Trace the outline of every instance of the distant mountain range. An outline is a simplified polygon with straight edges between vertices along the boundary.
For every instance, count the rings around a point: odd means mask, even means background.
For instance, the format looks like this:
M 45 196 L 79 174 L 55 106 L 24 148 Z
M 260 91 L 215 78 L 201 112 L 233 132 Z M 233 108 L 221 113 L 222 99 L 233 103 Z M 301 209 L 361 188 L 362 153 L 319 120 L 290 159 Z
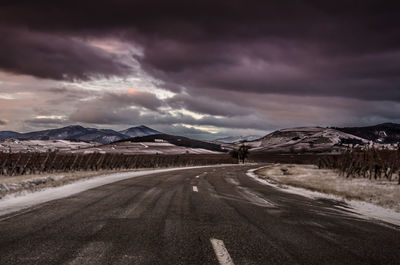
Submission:
M 12 131 L 0 131 L 0 140 L 2 140 L 10 138 L 17 138 L 20 134 L 20 133 Z
M 332 128 L 349 134 L 350 134 L 372 141 L 376 143 L 387 144 L 392 144 L 400 142 L 400 124 L 390 123 L 377 124 L 379 125 L 360 127 L 350 127 L 340 128 L 334 127 Z
M 21 133 L 10 131 L 0 131 L 0 140 L 8 139 L 12 138 L 20 140 L 68 140 L 72 141 L 95 142 L 106 144 L 109 143 L 124 139 L 126 139 L 137 136 L 142 136 L 154 134 L 158 134 L 161 133 L 157 131 L 145 126 L 140 126 L 129 128 L 120 132 L 114 131 L 116 130 L 106 129 L 87 128 L 78 125 L 74 125 L 61 128 L 38 131 L 31 132 L 27 133 Z
M 134 142 L 167 142 L 176 146 L 180 146 L 188 148 L 200 148 L 212 151 L 223 152 L 227 151 L 223 149 L 220 144 L 204 141 L 196 140 L 181 136 L 170 135 L 166 134 L 155 134 L 146 136 L 136 137 L 125 140 L 121 140 L 118 142 L 129 142 L 127 141 Z
M 144 136 L 157 134 L 161 134 L 162 133 L 158 131 L 143 125 L 135 127 L 133 127 L 129 128 L 125 130 L 119 131 L 119 133 L 132 137 Z
M 221 145 L 229 149 L 234 148 L 245 141 L 247 145 L 252 146 L 252 150 L 286 152 L 293 152 L 297 150 L 310 150 L 319 151 L 339 149 L 347 145 L 352 144 L 365 145 L 372 141 L 378 144 L 395 144 L 400 142 L 400 124 L 388 123 L 373 126 L 359 127 L 345 127 L 341 128 L 335 127 L 329 128 L 313 127 L 293 128 L 278 130 L 263 137 L 253 136 L 255 135 L 245 136 L 218 138 L 215 142 L 194 140 L 184 137 L 164 134 L 158 131 L 143 125 L 129 128 L 125 130 L 119 131 L 108 129 L 87 128 L 77 125 L 69 126 L 61 128 L 38 131 L 26 133 L 21 133 L 10 131 L 0 131 L 0 140 L 10 139 L 25 140 L 64 140 L 86 142 L 95 142 L 105 144 L 125 140 L 136 142 L 153 142 L 157 139 L 166 141 L 177 146 L 183 146 L 187 148 L 202 148 L 214 151 L 221 151 Z

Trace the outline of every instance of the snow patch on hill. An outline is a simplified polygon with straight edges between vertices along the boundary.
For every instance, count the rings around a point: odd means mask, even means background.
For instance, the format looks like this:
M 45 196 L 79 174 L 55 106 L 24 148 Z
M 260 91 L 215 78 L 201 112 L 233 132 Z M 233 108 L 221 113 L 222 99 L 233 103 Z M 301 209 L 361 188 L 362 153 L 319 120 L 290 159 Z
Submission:
M 368 144 L 368 141 L 362 138 L 329 128 L 311 127 L 300 127 L 298 128 L 292 128 L 279 130 L 267 135 L 260 140 L 248 143 L 248 145 L 252 146 L 252 151 L 288 152 L 327 151 L 338 151 L 349 145 L 363 145 Z
M 24 140 L 8 139 L 0 142 L 0 152 L 9 152 L 11 149 L 11 152 L 37 152 L 60 151 L 68 151 L 72 150 L 83 149 L 93 147 L 100 144 L 96 143 L 79 142 L 64 140 Z
M 191 148 L 182 146 L 178 146 L 167 142 L 131 142 L 128 141 L 124 142 L 119 142 L 111 144 L 106 145 L 98 146 L 91 148 L 76 150 L 72 151 L 75 153 L 81 153 L 79 152 L 88 153 L 96 153 L 94 152 L 103 153 L 113 153 L 136 154 L 163 154 L 167 155 L 176 154 L 221 154 L 221 152 L 214 151 L 201 148 Z
M 229 143 L 236 143 L 246 141 L 253 141 L 258 139 L 262 137 L 261 136 L 255 135 L 250 135 L 246 136 L 232 136 L 221 138 L 219 138 L 215 140 L 216 142 Z

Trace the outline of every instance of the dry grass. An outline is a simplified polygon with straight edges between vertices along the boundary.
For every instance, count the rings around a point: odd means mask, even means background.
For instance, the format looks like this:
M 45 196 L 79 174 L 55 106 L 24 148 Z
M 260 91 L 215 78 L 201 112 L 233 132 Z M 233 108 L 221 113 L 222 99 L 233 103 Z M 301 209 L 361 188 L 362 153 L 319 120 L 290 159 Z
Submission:
M 87 171 L 80 171 L 60 173 L 49 174 L 35 175 L 24 175 L 8 177 L 4 176 L 0 176 L 0 185 L 6 185 L 15 188 L 7 191 L 5 190 L 0 190 L 0 198 L 4 197 L 5 195 L 16 194 L 28 191 L 30 192 L 33 191 L 40 190 L 45 188 L 61 186 L 67 184 L 80 180 L 88 179 L 94 177 L 106 174 L 117 173 L 131 171 L 131 172 L 136 171 L 150 170 L 153 168 L 148 168 L 144 169 L 135 169 L 109 170 Z M 31 183 L 38 180 L 45 180 L 45 182 L 37 185 L 27 185 L 24 183 Z
M 360 178 L 347 179 L 340 176 L 335 170 L 320 169 L 316 166 L 312 165 L 275 164 L 256 171 L 257 175 L 261 178 L 267 179 L 273 182 L 307 189 L 324 193 L 336 195 L 348 199 L 355 199 L 373 203 L 377 205 L 393 209 L 400 212 L 400 186 L 393 182 L 381 180 L 376 181 Z

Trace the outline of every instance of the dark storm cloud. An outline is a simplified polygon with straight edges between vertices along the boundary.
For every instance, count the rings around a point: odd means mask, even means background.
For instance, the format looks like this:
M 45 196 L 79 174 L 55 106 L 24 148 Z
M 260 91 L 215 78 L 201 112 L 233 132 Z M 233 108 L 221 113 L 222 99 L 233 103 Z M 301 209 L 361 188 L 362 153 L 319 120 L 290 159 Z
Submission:
M 37 118 L 33 119 L 25 120 L 26 123 L 33 126 L 51 126 L 64 124 L 66 120 L 65 119 L 51 118 Z
M 164 103 L 149 95 L 133 97 L 114 94 L 96 95 L 96 100 L 80 102 L 70 119 L 77 121 L 99 123 L 123 123 L 138 119 L 145 123 L 163 124 L 176 123 L 233 128 L 268 128 L 279 123 L 278 117 L 284 117 L 291 121 L 298 119 L 304 122 L 317 109 L 325 120 L 336 113 L 343 113 L 344 108 L 356 118 L 375 117 L 395 118 L 400 112 L 396 109 L 382 106 L 389 102 L 400 102 L 400 37 L 399 2 L 395 1 L 348 0 L 330 1 L 305 0 L 301 1 L 210 1 L 157 0 L 73 1 L 3 1 L 0 5 L 0 24 L 4 37 L 0 42 L 0 49 L 8 51 L 0 54 L 0 69 L 40 77 L 58 79 L 85 79 L 98 75 L 124 75 L 129 71 L 120 59 L 88 44 L 91 39 L 114 39 L 142 48 L 144 52 L 134 58 L 147 73 L 163 82 L 162 87 L 178 93 Z M 160 112 L 160 107 L 166 104 L 175 109 L 185 109 L 207 115 L 200 119 L 185 116 L 179 117 Z M 130 109 L 131 104 L 156 112 L 153 116 L 140 114 L 137 109 Z M 331 107 L 329 98 L 351 104 Z M 212 116 L 230 117 L 229 121 Z M 58 94 L 67 93 L 59 89 Z M 275 104 L 274 99 L 280 100 Z
M 139 91 L 132 89 L 125 93 L 111 93 L 109 92 L 104 94 L 98 101 L 94 100 L 95 104 L 100 104 L 108 106 L 116 106 L 120 107 L 133 106 L 133 105 L 145 108 L 151 110 L 156 110 L 164 104 L 153 94 L 148 92 Z
M 171 126 L 161 127 L 165 129 L 161 130 L 161 131 L 167 133 L 167 134 L 178 135 L 183 135 L 190 138 L 199 139 L 210 139 L 210 133 L 206 131 L 193 128 L 186 127 L 181 125 L 175 125 Z M 215 138 L 215 137 L 216 136 L 212 137 Z
M 16 28 L 1 42 L 2 50 L 11 50 L 2 54 L 0 65 L 2 69 L 43 77 L 60 79 L 66 75 L 72 78 L 86 78 L 91 74 L 114 75 L 125 71 L 123 66 L 95 50 L 73 40 L 55 37 L 54 33 L 69 36 L 110 36 L 141 45 L 144 49 L 144 57 L 137 58 L 145 69 L 154 76 L 166 81 L 165 87 L 178 90 L 184 86 L 188 89 L 201 89 L 206 88 L 280 94 L 341 96 L 366 99 L 391 100 L 399 101 L 400 40 L 398 15 L 399 3 L 394 1 L 253 1 L 128 1 L 113 1 L 34 1 L 8 1 L 1 5 L 0 12 L 0 22 L 7 27 L 28 27 L 32 30 L 45 33 L 37 35 Z
M 136 124 L 137 121 L 140 114 L 138 110 L 134 109 L 122 108 L 113 109 L 112 111 L 101 106 L 88 105 L 90 106 L 81 106 L 69 117 L 71 122 L 80 122 L 94 124 Z
M 134 92 L 132 93 L 108 93 L 96 98 L 79 102 L 75 110 L 69 117 L 70 122 L 78 122 L 98 124 L 152 124 L 161 125 L 184 124 L 203 126 L 210 126 L 230 128 L 251 128 L 260 129 L 265 128 L 265 119 L 257 115 L 244 114 L 239 116 L 234 116 L 226 112 L 218 114 L 231 117 L 229 119 L 216 117 L 209 115 L 197 119 L 188 114 L 172 114 L 159 108 L 164 104 L 150 93 L 142 92 Z M 210 112 L 223 111 L 218 109 L 218 105 L 210 111 L 205 110 L 201 112 Z M 242 109 L 232 107 L 231 111 L 240 113 Z M 172 105 L 182 103 L 175 98 Z M 137 107 L 142 107 L 147 111 L 141 112 Z M 180 105 L 176 105 L 177 109 L 181 109 Z M 199 103 L 192 101 L 194 106 Z
M 35 32 L 26 29 L 16 28 L 6 28 L 2 27 L 0 31 L 2 38 L 0 42 L 0 69 L 6 71 L 19 74 L 25 74 L 32 75 L 37 77 L 62 80 L 61 79 L 75 80 L 74 79 L 86 80 L 94 76 L 126 75 L 129 71 L 129 67 L 118 61 L 116 57 L 108 54 L 98 48 L 93 47 L 80 40 L 74 39 L 70 37 L 52 34 Z
M 100 124 L 128 124 L 135 123 L 141 113 L 136 107 L 141 107 L 150 110 L 155 111 L 164 104 L 153 94 L 134 90 L 130 90 L 126 93 L 115 93 L 107 92 L 99 97 L 81 102 L 78 104 L 77 108 L 70 116 L 70 120 L 76 122 L 80 122 Z
M 168 99 L 167 102 L 170 106 L 176 109 L 184 109 L 199 113 L 213 115 L 230 117 L 230 116 L 251 114 L 252 110 L 250 108 L 246 107 L 239 106 L 230 102 L 219 100 L 214 99 L 209 97 L 203 96 L 194 97 L 189 95 L 178 94 L 178 95 Z
M 257 40 L 238 43 L 234 45 L 230 43 L 217 43 L 204 46 L 195 44 L 186 51 L 187 48 L 167 48 L 173 44 L 168 44 L 164 54 L 158 47 L 154 53 L 150 45 L 147 56 L 143 57 L 142 62 L 149 71 L 160 78 L 189 88 L 201 90 L 205 88 L 263 93 L 328 96 L 340 96 L 358 98 L 370 100 L 393 100 L 400 101 L 400 79 L 398 73 L 400 66 L 400 51 L 383 51 L 370 54 L 358 54 L 358 50 L 353 54 L 326 54 L 321 43 L 305 45 L 301 43 L 296 44 L 297 40 Z M 209 63 L 204 62 L 210 55 Z

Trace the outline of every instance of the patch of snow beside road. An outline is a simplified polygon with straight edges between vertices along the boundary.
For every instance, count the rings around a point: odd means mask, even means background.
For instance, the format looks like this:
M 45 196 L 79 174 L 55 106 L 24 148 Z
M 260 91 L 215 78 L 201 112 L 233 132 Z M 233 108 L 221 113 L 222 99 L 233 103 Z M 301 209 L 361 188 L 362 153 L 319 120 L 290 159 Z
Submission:
M 51 188 L 31 193 L 28 193 L 21 196 L 6 196 L 0 199 L 0 216 L 16 212 L 36 205 L 50 201 L 67 197 L 84 191 L 104 185 L 123 180 L 146 175 L 189 169 L 205 168 L 209 167 L 228 166 L 226 165 L 209 165 L 207 166 L 202 166 L 186 167 L 162 169 L 151 170 L 131 172 L 117 173 L 97 176 L 87 180 L 79 181 L 62 186 Z
M 248 176 L 261 183 L 275 188 L 285 192 L 298 195 L 312 199 L 317 199 L 322 198 L 345 202 L 350 208 L 338 206 L 335 207 L 343 210 L 358 214 L 361 217 L 372 219 L 376 219 L 399 226 L 400 226 L 400 213 L 393 210 L 382 207 L 369 203 L 361 201 L 344 199 L 344 198 L 330 194 L 321 193 L 301 188 L 285 185 L 281 185 L 270 182 L 264 179 L 259 178 L 254 172 L 265 167 L 265 166 L 257 168 L 248 170 L 247 175 Z

